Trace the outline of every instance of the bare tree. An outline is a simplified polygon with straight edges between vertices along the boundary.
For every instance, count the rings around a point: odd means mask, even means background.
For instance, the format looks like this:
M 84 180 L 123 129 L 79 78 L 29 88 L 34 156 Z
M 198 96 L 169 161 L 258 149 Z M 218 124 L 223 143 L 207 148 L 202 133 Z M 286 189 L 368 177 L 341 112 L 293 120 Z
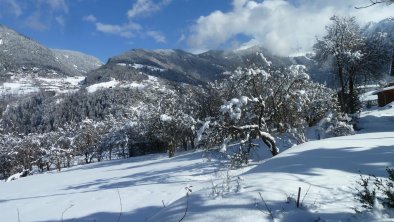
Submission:
M 370 3 L 367 5 L 356 7 L 354 8 L 359 9 L 368 8 L 375 5 L 383 3 L 387 3 L 385 4 L 390 5 L 390 4 L 394 3 L 394 0 L 370 0 Z

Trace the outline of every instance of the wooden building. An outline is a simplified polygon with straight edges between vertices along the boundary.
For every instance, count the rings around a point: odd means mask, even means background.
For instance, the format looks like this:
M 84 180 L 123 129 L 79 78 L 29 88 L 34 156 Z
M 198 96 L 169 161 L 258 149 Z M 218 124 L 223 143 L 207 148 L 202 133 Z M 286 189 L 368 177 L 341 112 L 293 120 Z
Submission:
M 378 96 L 378 104 L 381 108 L 382 107 L 394 101 L 394 83 L 390 83 L 387 87 L 380 90 L 375 91 L 374 94 Z

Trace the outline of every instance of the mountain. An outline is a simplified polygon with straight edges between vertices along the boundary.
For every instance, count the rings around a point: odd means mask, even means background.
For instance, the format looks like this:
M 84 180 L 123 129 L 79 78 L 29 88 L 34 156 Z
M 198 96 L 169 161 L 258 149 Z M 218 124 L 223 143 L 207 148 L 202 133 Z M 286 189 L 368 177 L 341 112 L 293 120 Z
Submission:
M 306 56 L 298 57 L 281 57 L 277 56 L 260 46 L 252 46 L 254 47 L 243 49 L 230 51 L 220 50 L 213 50 L 198 54 L 194 54 L 179 50 L 153 50 L 135 49 L 109 59 L 107 63 L 98 69 L 90 71 L 87 75 L 87 85 L 110 81 L 113 79 L 124 81 L 132 81 L 140 79 L 142 74 L 153 76 L 168 80 L 172 82 L 185 83 L 196 85 L 203 85 L 209 82 L 225 78 L 227 73 L 233 71 L 238 67 L 243 67 L 252 65 L 259 66 L 265 63 L 263 56 L 277 66 L 287 66 L 293 64 L 298 64 L 305 65 L 316 73 L 319 73 L 317 63 Z
M 61 50 L 53 50 L 46 47 L 31 39 L 20 34 L 15 31 L 0 24 L 0 75 L 2 80 L 6 79 L 17 74 L 21 75 L 23 73 L 33 73 L 39 76 L 50 76 L 54 75 L 61 76 L 74 76 L 81 75 L 101 65 L 101 62 L 96 58 L 77 52 Z
M 110 58 L 106 64 L 100 68 L 89 73 L 87 79 L 88 83 L 95 83 L 101 81 L 108 81 L 112 78 L 120 80 L 131 80 L 142 73 L 175 82 L 190 83 L 188 84 L 198 85 L 221 78 L 223 72 L 227 71 L 228 67 L 225 67 L 199 55 L 192 54 L 181 50 L 158 50 L 152 51 L 140 49 L 136 49 L 111 58 Z
M 70 88 L 74 90 L 79 88 L 78 83 L 83 80 L 86 73 L 101 66 L 101 61 L 94 57 L 78 52 L 70 51 L 66 50 L 50 49 L 27 37 L 20 34 L 6 26 L 0 25 L 0 84 L 0 94 L 4 95 L 17 94 L 27 94 L 41 90 L 48 91 L 68 91 Z
M 97 58 L 93 56 L 89 55 L 76 51 L 57 49 L 51 49 L 55 56 L 58 61 L 64 65 L 68 67 L 70 67 L 74 69 L 81 75 L 83 75 L 92 70 L 99 68 L 102 64 L 102 62 Z
M 364 31 L 367 35 L 371 36 L 379 32 L 381 33 L 385 33 L 390 37 L 385 39 L 388 44 L 391 40 L 391 45 L 393 40 L 394 34 L 394 20 L 389 18 L 390 19 L 385 19 L 381 21 L 377 22 L 371 22 L 367 25 L 365 26 Z

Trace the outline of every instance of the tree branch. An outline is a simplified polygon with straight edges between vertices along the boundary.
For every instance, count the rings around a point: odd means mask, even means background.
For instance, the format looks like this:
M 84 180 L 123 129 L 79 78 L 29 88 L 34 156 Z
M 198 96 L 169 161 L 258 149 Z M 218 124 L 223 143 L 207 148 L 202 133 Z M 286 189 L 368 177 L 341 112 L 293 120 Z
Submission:
M 374 2 L 374 0 L 370 0 L 371 3 L 370 4 L 365 6 L 355 7 L 355 9 L 361 9 L 368 8 L 377 4 L 384 3 L 385 1 L 384 0 L 380 1 L 375 0 Z

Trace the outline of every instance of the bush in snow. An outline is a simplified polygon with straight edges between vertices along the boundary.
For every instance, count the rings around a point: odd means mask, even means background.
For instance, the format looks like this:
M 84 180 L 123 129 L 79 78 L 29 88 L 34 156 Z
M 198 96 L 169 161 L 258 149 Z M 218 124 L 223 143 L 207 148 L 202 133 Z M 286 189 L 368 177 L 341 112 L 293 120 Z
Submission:
M 351 118 L 350 118 L 346 115 L 339 113 L 328 112 L 324 118 L 319 122 L 318 127 L 319 139 L 342 136 L 350 135 L 354 135 L 354 130 L 352 125 L 350 121 L 351 121 Z
M 355 199 L 361 203 L 362 207 L 368 209 L 374 209 L 377 205 L 381 204 L 385 208 L 394 209 L 394 169 L 387 168 L 388 178 L 381 179 L 373 175 L 370 175 L 367 177 L 360 176 L 360 180 L 356 183 L 360 186 L 356 188 L 357 192 L 355 195 Z

